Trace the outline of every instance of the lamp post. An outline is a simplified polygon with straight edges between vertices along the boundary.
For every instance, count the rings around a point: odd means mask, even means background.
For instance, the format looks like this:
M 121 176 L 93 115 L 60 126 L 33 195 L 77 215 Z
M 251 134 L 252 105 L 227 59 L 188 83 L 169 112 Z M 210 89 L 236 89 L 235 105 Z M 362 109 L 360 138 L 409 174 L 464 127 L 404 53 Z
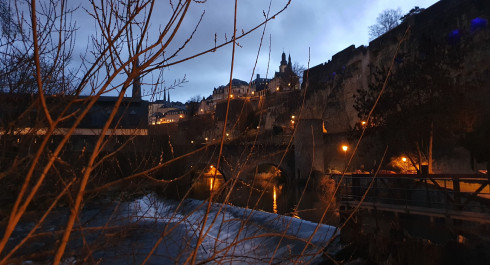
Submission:
M 342 145 L 342 147 L 341 147 L 344 152 L 344 158 L 345 166 L 345 170 L 347 170 L 347 156 L 346 154 L 348 150 L 348 146 L 346 145 Z
M 401 157 L 402 164 L 404 173 L 408 173 L 408 167 L 407 158 L 403 156 L 404 157 Z

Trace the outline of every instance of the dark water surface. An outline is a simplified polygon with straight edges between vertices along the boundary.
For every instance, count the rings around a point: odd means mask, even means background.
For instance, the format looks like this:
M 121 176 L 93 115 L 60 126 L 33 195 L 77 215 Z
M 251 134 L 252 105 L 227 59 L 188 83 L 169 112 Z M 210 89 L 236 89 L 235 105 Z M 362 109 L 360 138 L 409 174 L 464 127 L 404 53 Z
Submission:
M 191 197 L 201 200 L 207 200 L 213 192 L 218 202 L 223 202 L 227 193 L 229 194 L 228 203 L 236 206 L 250 208 L 278 214 L 290 216 L 310 221 L 333 225 L 338 225 L 338 211 L 335 199 L 330 202 L 331 196 L 327 184 L 318 183 L 309 186 L 288 184 L 281 181 L 280 177 L 275 177 L 270 174 L 264 173 L 253 177 L 237 180 L 235 184 L 227 183 L 225 188 L 225 181 L 219 174 L 215 177 L 211 174 L 206 174 L 198 178 L 194 184 L 191 191 Z

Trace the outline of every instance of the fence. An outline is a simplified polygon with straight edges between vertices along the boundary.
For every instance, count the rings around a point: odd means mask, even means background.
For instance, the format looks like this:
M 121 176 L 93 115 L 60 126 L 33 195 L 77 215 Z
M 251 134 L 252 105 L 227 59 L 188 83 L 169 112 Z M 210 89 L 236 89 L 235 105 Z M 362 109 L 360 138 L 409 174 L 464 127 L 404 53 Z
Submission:
M 490 180 L 488 175 L 466 174 L 428 174 L 424 175 L 410 174 L 379 174 L 375 176 L 368 174 L 348 174 L 343 178 L 339 175 L 332 176 L 338 184 L 341 179 L 339 196 L 343 209 L 350 209 L 358 204 L 362 200 L 361 208 L 380 210 L 393 212 L 441 217 L 473 221 L 484 223 L 490 223 Z

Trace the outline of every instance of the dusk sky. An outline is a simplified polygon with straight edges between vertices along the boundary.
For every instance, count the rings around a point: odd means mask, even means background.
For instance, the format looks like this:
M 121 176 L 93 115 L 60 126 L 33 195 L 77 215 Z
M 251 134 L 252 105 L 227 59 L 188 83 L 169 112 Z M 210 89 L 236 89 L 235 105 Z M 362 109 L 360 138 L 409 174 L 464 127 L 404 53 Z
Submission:
M 375 24 L 377 15 L 385 9 L 401 9 L 404 14 L 415 6 L 426 8 L 438 1 L 434 0 L 292 0 L 290 6 L 282 13 L 268 23 L 255 72 L 252 77 L 252 73 L 259 46 L 263 28 L 239 41 L 240 46 L 236 50 L 234 72 L 233 77 L 248 82 L 259 74 L 263 77 L 272 77 L 278 69 L 282 53 L 291 54 L 292 62 L 308 67 L 308 50 L 310 49 L 310 67 L 326 62 L 336 53 L 353 44 L 357 47 L 368 44 L 368 26 Z M 212 94 L 214 88 L 228 83 L 231 59 L 231 45 L 214 53 L 210 53 L 193 60 L 167 68 L 164 72 L 166 83 L 170 84 L 186 75 L 187 82 L 181 87 L 171 90 L 171 100 L 184 102 L 197 95 L 206 97 Z M 176 40 L 175 45 L 183 43 L 192 31 L 204 9 L 205 11 L 203 20 L 194 37 L 186 48 L 181 53 L 181 57 L 214 47 L 215 33 L 219 42 L 231 37 L 233 29 L 234 0 L 209 0 L 203 4 L 193 3 Z M 238 7 L 238 32 L 246 31 L 263 20 L 263 11 L 267 12 L 269 0 L 241 0 Z M 270 15 L 275 13 L 282 8 L 287 1 L 283 0 L 272 0 Z M 91 28 L 84 26 L 78 36 L 84 36 Z M 142 82 L 151 82 L 151 76 L 146 76 Z M 163 11 L 162 12 L 162 25 L 167 21 Z M 269 45 L 270 47 L 270 63 L 268 68 Z

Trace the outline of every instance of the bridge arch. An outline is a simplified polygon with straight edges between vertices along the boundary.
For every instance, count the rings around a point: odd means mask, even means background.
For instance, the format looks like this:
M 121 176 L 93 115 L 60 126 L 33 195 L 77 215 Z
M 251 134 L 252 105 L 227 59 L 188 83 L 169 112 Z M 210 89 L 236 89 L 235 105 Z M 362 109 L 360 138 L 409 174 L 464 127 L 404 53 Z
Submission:
M 251 176 L 252 176 L 256 173 L 261 174 L 272 174 L 272 177 L 282 182 L 288 183 L 294 176 L 290 175 L 291 173 L 292 172 L 288 172 L 288 168 L 284 166 L 279 166 L 278 163 L 268 162 L 260 162 L 254 167 L 250 167 L 245 173 Z M 280 172 L 273 172 L 274 170 L 275 169 Z

